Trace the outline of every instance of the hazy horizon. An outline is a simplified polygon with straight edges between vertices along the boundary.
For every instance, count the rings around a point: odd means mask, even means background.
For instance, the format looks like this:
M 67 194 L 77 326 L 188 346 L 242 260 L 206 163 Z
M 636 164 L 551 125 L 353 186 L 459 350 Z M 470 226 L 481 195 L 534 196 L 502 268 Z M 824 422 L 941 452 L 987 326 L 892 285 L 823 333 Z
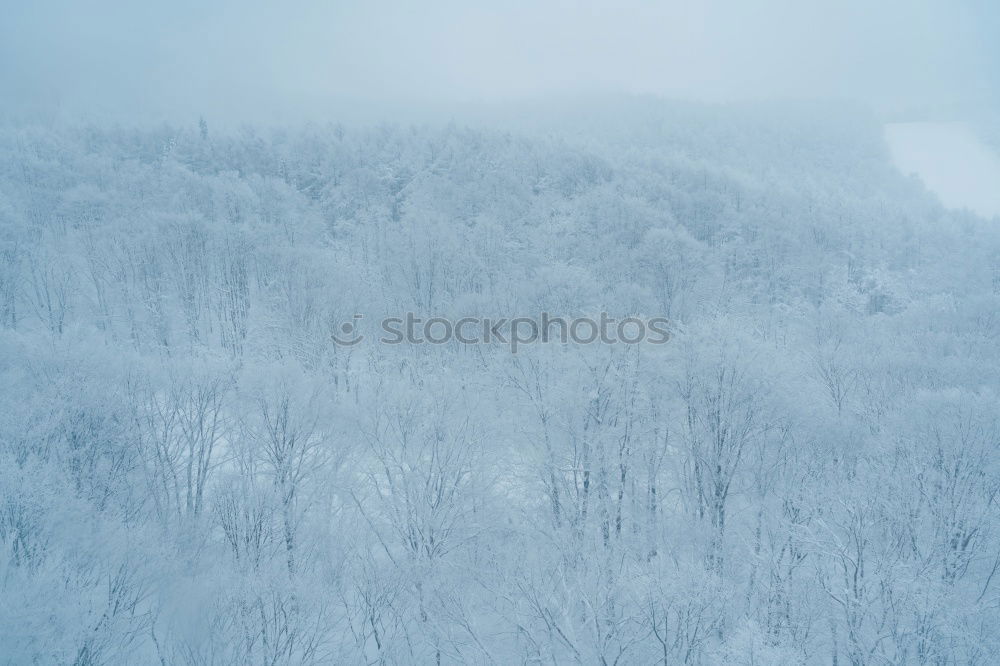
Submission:
M 0 87 L 8 91 L 0 105 L 9 113 L 59 113 L 117 118 L 205 116 L 250 121 L 313 119 L 339 113 L 438 113 L 528 100 L 591 95 L 635 95 L 708 102 L 731 102 L 787 99 L 834 100 L 865 105 L 890 116 L 956 115 L 994 108 L 1000 87 L 1000 48 L 992 37 L 1000 27 L 1000 9 L 980 0 L 881 3 L 876 9 L 861 2 L 824 2 L 807 8 L 788 0 L 770 0 L 752 9 L 717 0 L 693 7 L 676 2 L 514 2 L 499 6 L 448 0 L 419 7 L 395 0 L 365 3 L 294 2 L 277 9 L 260 2 L 173 3 L 133 4 L 117 0 L 80 3 L 52 0 L 32 3 L 7 3 L 0 27 Z

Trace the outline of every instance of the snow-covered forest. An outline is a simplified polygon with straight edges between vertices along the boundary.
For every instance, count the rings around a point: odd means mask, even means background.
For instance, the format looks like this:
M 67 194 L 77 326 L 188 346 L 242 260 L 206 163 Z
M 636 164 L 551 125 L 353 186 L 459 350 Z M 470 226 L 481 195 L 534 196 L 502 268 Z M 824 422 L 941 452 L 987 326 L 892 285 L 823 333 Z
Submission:
M 100 664 L 993 664 L 1000 658 L 1000 423 L 1000 221 L 942 207 L 919 181 L 894 169 L 877 118 L 859 110 L 618 101 L 593 110 L 524 113 L 518 122 L 328 123 L 222 130 L 196 118 L 168 125 L 7 122 L 0 135 L 0 664 Z M 497 344 L 380 344 L 370 329 L 390 315 L 533 317 L 542 311 L 565 316 L 665 316 L 672 322 L 669 344 L 533 344 L 516 351 Z M 331 335 L 357 320 L 368 338 L 340 347 Z

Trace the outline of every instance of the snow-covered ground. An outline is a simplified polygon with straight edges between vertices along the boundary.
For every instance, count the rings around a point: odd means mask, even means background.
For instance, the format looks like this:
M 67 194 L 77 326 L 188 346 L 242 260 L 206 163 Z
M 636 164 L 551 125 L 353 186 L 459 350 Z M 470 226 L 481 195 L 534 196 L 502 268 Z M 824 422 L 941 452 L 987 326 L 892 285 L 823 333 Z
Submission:
M 955 208 L 967 208 L 986 217 L 1000 216 L 1000 157 L 982 142 L 964 122 L 906 122 L 886 124 L 885 133 L 896 166 L 906 174 L 916 173 L 928 188 L 938 196 L 945 206 Z

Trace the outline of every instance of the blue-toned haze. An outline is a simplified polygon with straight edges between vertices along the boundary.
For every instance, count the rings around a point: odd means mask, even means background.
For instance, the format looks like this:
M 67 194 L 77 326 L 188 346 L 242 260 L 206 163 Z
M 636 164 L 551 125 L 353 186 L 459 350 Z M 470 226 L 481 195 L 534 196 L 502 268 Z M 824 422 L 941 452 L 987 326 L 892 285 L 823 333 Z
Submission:
M 997 4 L 983 0 L 615 2 L 403 2 L 0 0 L 0 665 L 132 666 L 582 664 L 986 665 L 1000 664 L 1000 125 Z

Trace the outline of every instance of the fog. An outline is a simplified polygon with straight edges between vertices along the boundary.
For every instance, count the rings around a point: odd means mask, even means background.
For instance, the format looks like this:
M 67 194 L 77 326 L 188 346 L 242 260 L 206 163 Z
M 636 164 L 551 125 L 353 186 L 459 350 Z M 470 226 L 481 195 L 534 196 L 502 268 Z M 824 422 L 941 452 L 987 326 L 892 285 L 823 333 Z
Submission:
M 913 122 L 909 123 L 889 123 L 886 128 L 886 138 L 896 165 L 902 172 L 916 174 L 933 193 L 947 206 L 957 208 L 965 207 L 985 217 L 1000 216 L 1000 159 L 963 123 L 942 123 Z
M 342 3 L 233 1 L 132 3 L 121 0 L 5 2 L 0 21 L 0 89 L 4 89 L 3 106 L 10 110 L 169 117 L 197 113 L 211 117 L 248 120 L 323 116 L 361 108 L 443 108 L 562 95 L 625 93 L 710 101 L 800 98 L 856 100 L 898 117 L 951 116 L 989 105 L 998 98 L 1000 9 L 985 0 L 802 3 L 790 0 L 749 3 L 715 0 L 703 3 L 593 0 L 581 2 L 462 2 L 455 0 L 415 3 L 392 0 Z
M 0 0 L 0 665 L 325 666 L 329 664 L 619 664 L 1000 665 L 1000 61 L 998 0 L 674 0 L 347 2 Z

